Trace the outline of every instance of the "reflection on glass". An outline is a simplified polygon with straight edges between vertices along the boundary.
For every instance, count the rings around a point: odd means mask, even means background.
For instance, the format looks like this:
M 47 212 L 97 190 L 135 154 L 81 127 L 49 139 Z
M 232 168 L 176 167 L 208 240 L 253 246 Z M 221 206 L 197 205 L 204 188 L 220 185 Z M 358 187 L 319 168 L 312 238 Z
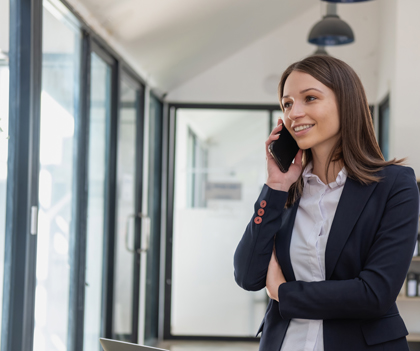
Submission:
M 269 133 L 268 129 L 269 113 L 265 111 L 254 111 L 178 109 L 176 119 L 174 226 L 173 239 L 171 332 L 175 335 L 254 336 L 264 315 L 267 299 L 265 291 L 252 293 L 244 291 L 235 284 L 233 277 L 233 253 L 251 217 L 253 206 L 266 180 L 265 165 L 265 141 Z M 191 194 L 196 191 L 195 202 L 196 206 L 191 206 Z M 192 133 L 196 139 L 193 144 L 190 137 Z
M 9 69 L 8 64 L 9 30 L 9 0 L 0 0 L 0 127 L 3 131 L 0 131 L 0 317 L 2 314 L 3 276 L 4 270 L 4 255 L 5 233 L 6 198 L 7 170 L 8 148 L 8 137 L 9 103 Z M 0 331 L 1 329 L 1 317 L 0 319 Z M 1 341 L 1 334 L 0 336 L 0 343 Z
M 129 219 L 130 215 L 135 214 L 135 174 L 136 162 L 135 158 L 136 146 L 137 91 L 130 86 L 123 80 L 121 83 L 121 104 L 118 129 L 117 181 L 117 210 L 116 257 L 114 296 L 114 324 L 113 337 L 117 339 L 129 341 L 132 333 L 132 325 L 133 279 L 133 273 L 134 253 L 130 252 L 134 247 L 134 219 Z M 126 246 L 126 228 L 127 220 L 129 223 L 127 236 L 128 248 Z
M 79 71 L 79 62 L 80 32 L 64 20 L 63 16 L 54 16 L 44 8 L 43 15 L 43 45 L 40 148 L 39 201 L 39 215 L 37 253 L 34 350 L 39 351 L 59 350 L 63 351 L 67 350 L 68 311 L 69 305 L 69 246 L 72 223 L 72 199 L 74 130 L 77 92 Z
M 104 215 L 106 149 L 106 127 L 109 121 L 110 105 L 110 77 L 111 69 L 100 57 L 93 53 L 91 60 L 91 81 L 90 104 L 89 149 L 88 192 L 87 245 L 85 303 L 84 330 L 84 350 L 100 350 L 99 342 L 101 321 L 102 269 L 103 257 Z

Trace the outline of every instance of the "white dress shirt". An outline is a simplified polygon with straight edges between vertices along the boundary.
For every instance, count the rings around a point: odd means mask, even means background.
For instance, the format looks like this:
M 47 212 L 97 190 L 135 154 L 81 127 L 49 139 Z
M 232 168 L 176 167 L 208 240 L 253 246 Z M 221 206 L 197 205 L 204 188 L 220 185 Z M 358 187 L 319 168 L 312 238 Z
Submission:
M 334 215 L 347 177 L 347 173 L 344 167 L 339 173 L 335 181 L 326 186 L 317 175 L 312 174 L 313 163 L 309 163 L 303 173 L 304 186 L 303 192 L 296 215 L 290 246 L 290 257 L 296 280 L 308 282 L 325 280 L 325 250 Z M 323 320 L 292 319 L 290 323 L 283 342 L 281 351 L 324 351 L 323 336 Z

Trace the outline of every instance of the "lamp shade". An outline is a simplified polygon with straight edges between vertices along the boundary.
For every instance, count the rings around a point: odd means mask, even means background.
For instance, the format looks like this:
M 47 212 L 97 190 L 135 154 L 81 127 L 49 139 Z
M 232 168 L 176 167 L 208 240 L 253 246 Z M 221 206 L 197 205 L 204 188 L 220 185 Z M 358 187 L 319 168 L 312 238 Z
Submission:
M 371 1 L 369 0 L 321 0 L 325 2 L 336 3 L 355 3 L 360 2 Z
M 308 41 L 313 44 L 320 46 L 330 46 L 348 44 L 354 41 L 354 35 L 352 30 L 350 26 L 336 15 L 330 15 L 330 14 L 323 17 L 323 19 L 314 25 L 309 34 Z

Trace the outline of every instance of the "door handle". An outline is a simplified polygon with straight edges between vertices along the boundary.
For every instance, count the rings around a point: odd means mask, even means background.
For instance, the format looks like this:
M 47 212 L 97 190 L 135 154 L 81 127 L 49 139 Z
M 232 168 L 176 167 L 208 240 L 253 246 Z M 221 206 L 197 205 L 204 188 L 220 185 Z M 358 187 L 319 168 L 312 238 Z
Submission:
M 137 248 L 137 253 L 147 252 L 149 250 L 150 238 L 150 233 L 151 221 L 150 217 L 147 214 L 139 213 L 136 215 L 143 220 L 144 219 L 146 220 L 145 229 L 145 240 L 142 240 L 141 246 L 138 250 Z
M 126 220 L 125 237 L 125 244 L 126 250 L 132 253 L 136 252 L 138 253 L 147 252 L 149 248 L 150 238 L 150 222 L 151 222 L 150 218 L 147 214 L 141 213 L 137 213 L 139 214 L 132 214 L 128 215 Z M 141 240 L 145 244 L 141 243 L 141 247 L 135 250 L 135 249 L 130 248 L 129 241 L 129 232 L 130 220 L 133 218 L 147 219 L 146 220 L 145 240 Z

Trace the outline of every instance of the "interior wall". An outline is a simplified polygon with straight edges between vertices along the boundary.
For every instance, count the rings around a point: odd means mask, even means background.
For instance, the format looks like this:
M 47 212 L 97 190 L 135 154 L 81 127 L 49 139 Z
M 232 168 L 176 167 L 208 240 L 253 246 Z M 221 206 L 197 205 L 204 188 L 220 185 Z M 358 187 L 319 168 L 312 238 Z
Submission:
M 383 0 L 379 2 L 379 26 L 381 35 L 379 36 L 378 59 L 378 68 L 377 91 L 375 102 L 380 103 L 390 92 L 392 86 L 395 82 L 396 36 L 396 0 Z
M 397 0 L 395 12 L 396 20 L 395 77 L 395 82 L 392 86 L 391 94 L 394 96 L 391 102 L 394 104 L 391 111 L 391 157 L 407 157 L 407 164 L 414 168 L 418 178 L 420 179 L 420 159 L 419 155 L 420 145 L 420 138 L 417 136 L 420 130 L 419 103 L 420 61 L 420 26 L 418 16 L 420 12 L 420 2 L 416 0 Z
M 279 27 L 267 35 L 249 45 L 223 61 L 170 92 L 166 99 L 170 101 L 201 102 L 212 103 L 250 103 L 259 104 L 266 103 L 277 104 L 277 85 L 281 74 L 288 65 L 313 53 L 317 47 L 307 43 L 307 37 L 311 28 L 321 17 L 325 10 L 324 5 L 320 1 L 320 6 L 315 6 L 308 9 L 299 16 Z M 351 25 L 354 31 L 356 39 L 355 43 L 340 47 L 326 49 L 330 54 L 346 61 L 354 68 L 361 78 L 366 90 L 369 101 L 376 102 L 379 36 L 379 1 L 371 1 L 360 4 L 346 4 L 338 5 L 338 13 L 340 17 Z
M 391 139 L 392 143 L 391 153 L 391 157 L 407 157 L 407 164 L 413 168 L 419 180 L 420 178 L 420 158 L 417 151 L 420 150 L 420 140 L 418 136 L 420 129 L 420 121 L 418 117 L 418 93 L 420 78 L 420 25 L 418 25 L 418 15 L 420 12 L 420 2 L 413 0 L 396 0 L 395 12 L 396 22 L 395 75 L 395 82 L 392 86 L 391 94 L 392 98 Z M 418 321 L 418 316 L 420 309 L 419 302 L 401 301 L 398 306 L 409 331 L 420 333 L 420 325 Z M 420 269 L 420 264 L 412 265 L 409 269 L 418 273 Z

